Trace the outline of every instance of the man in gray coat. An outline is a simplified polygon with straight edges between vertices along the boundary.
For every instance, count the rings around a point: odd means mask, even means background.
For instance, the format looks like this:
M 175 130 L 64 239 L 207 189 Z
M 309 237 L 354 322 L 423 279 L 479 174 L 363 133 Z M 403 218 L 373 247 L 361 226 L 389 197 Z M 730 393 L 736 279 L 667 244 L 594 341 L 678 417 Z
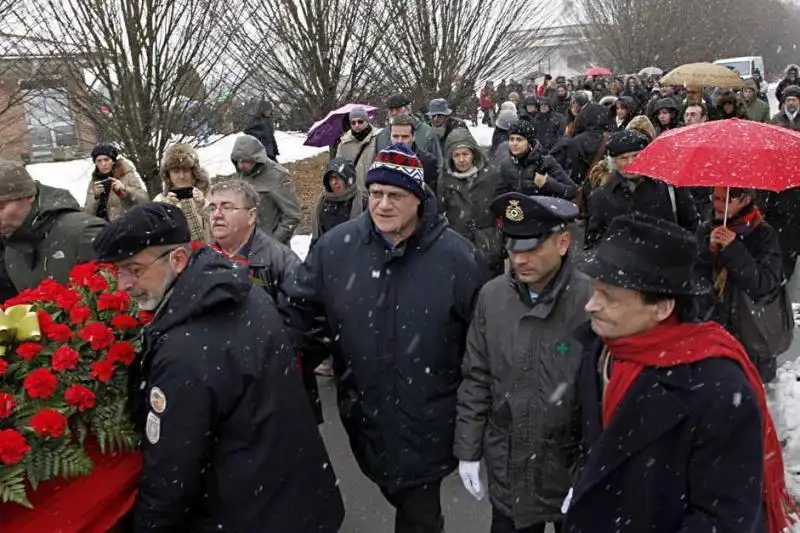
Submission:
M 484 461 L 488 470 L 489 496 L 493 506 L 491 533 L 543 533 L 549 521 L 560 531 L 561 507 L 570 487 L 569 469 L 577 458 L 580 439 L 576 385 L 581 361 L 581 345 L 572 338 L 573 330 L 587 319 L 584 307 L 592 294 L 586 277 L 575 271 L 568 255 L 571 241 L 569 226 L 578 216 L 578 206 L 566 200 L 549 197 L 532 197 L 514 192 L 499 196 L 492 202 L 491 209 L 501 220 L 511 267 L 508 272 L 487 283 L 480 292 L 469 331 L 462 369 L 463 381 L 458 391 L 454 454 L 460 460 L 459 471 L 465 487 L 478 500 L 485 494 L 479 475 L 480 461 Z
M 420 149 L 435 158 L 439 169 L 443 167 L 443 157 L 439 139 L 433 132 L 430 126 L 418 118 L 411 114 L 411 102 L 404 94 L 395 94 L 388 99 L 387 104 L 391 123 L 397 116 L 407 116 L 413 122 L 415 142 Z M 380 151 L 385 149 L 392 143 L 390 128 L 384 128 L 377 136 L 374 154 L 377 155 Z
M 250 183 L 260 196 L 260 206 L 258 212 L 258 228 L 285 244 L 289 243 L 301 218 L 300 205 L 294 189 L 289 171 L 284 167 L 268 158 L 265 148 L 257 138 L 250 135 L 241 135 L 236 140 L 232 150 L 231 159 L 238 172 L 238 177 Z
M 0 160 L 0 251 L 2 258 L 0 265 L 0 302 L 14 296 L 19 292 L 36 286 L 47 277 L 52 277 L 59 282 L 66 282 L 70 271 L 76 264 L 94 259 L 91 243 L 106 223 L 102 219 L 85 213 L 68 191 L 36 183 L 21 163 Z

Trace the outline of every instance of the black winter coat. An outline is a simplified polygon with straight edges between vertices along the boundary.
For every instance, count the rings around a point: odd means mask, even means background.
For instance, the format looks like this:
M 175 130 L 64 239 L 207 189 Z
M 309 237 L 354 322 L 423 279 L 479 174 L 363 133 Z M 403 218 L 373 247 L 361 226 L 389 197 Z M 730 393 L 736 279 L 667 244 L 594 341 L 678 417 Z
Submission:
M 144 348 L 129 377 L 133 418 L 138 428 L 146 433 L 143 446 L 144 464 L 133 514 L 133 533 L 283 532 L 336 532 L 343 521 L 343 506 L 332 468 L 305 395 L 286 330 L 268 293 L 253 285 L 245 266 L 233 263 L 207 247 L 195 253 L 175 283 L 172 292 L 144 333 Z
M 538 195 L 558 197 L 570 200 L 574 198 L 577 193 L 577 187 L 562 168 L 558 164 L 552 156 L 546 154 L 538 143 L 525 157 L 520 158 L 512 156 L 502 162 L 500 169 L 501 178 L 496 191 L 496 195 L 514 191 L 527 195 Z M 544 187 L 540 188 L 534 184 L 534 178 L 536 173 L 548 175 Z
M 447 227 L 445 219 L 439 215 L 436 199 L 429 192 L 417 231 L 405 242 L 392 249 L 375 228 L 368 212 L 339 226 L 322 236 L 296 273 L 295 280 L 284 287 L 286 298 L 281 305 L 298 343 L 321 345 L 327 337 L 337 379 L 339 412 L 357 462 L 366 475 L 388 493 L 442 479 L 458 465 L 453 453 L 456 400 L 467 330 L 479 290 L 488 277 L 484 261 L 471 243 Z M 313 329 L 311 342 L 304 337 Z
M 673 208 L 667 183 L 644 178 L 636 185 L 616 172 L 611 180 L 592 192 L 588 200 L 588 209 L 589 215 L 586 228 L 585 248 L 592 248 L 602 239 L 612 220 L 619 216 L 630 214 L 635 211 L 678 223 L 682 227 L 692 232 L 696 231 L 698 224 L 698 216 L 692 199 L 688 191 L 682 188 L 675 188 L 675 211 Z
M 413 146 L 413 150 L 422 163 L 423 165 L 423 180 L 433 192 L 437 191 L 440 169 L 436 157 L 428 152 L 425 151 L 415 144 Z
M 604 134 L 609 128 L 608 110 L 604 107 L 596 104 L 587 104 L 581 111 L 575 121 L 575 130 L 566 148 L 566 159 L 564 168 L 568 173 L 572 181 L 578 185 L 582 184 L 598 153 Z
M 566 129 L 566 117 L 555 112 L 551 111 L 547 113 L 538 112 L 532 122 L 534 129 L 536 139 L 547 153 L 550 151 L 564 134 Z
M 254 116 L 251 123 L 242 132 L 257 138 L 265 148 L 268 158 L 277 162 L 277 157 L 279 153 L 278 145 L 274 135 L 274 127 L 271 118 L 260 116 Z
M 575 484 L 563 531 L 570 533 L 766 533 L 762 497 L 763 461 L 762 422 L 756 397 L 741 367 L 734 361 L 718 358 L 660 369 L 646 369 L 632 385 L 605 431 L 601 421 L 602 389 L 597 369 L 603 343 L 586 324 L 575 335 L 585 348 L 580 384 L 584 441 L 590 451 Z

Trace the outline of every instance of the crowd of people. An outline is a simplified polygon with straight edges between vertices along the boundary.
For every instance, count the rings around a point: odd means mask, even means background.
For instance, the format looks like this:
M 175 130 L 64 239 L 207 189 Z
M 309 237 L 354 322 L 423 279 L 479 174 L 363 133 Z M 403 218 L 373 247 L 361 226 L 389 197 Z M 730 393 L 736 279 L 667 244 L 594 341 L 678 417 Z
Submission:
M 557 76 L 521 96 L 512 82 L 481 90 L 480 106 L 495 129 L 491 148 L 484 151 L 442 98 L 429 102 L 427 117 L 414 116 L 409 98 L 397 93 L 386 101 L 389 124 L 381 129 L 363 108 L 352 109 L 321 180 L 321 191 L 312 211 L 312 244 L 304 262 L 287 246 L 301 218 L 289 172 L 275 160 L 279 151 L 271 128 L 262 123 L 237 138 L 230 157 L 237 174 L 216 180 L 207 175 L 190 145 L 171 145 L 161 163 L 162 189 L 151 203 L 132 164 L 111 145 L 100 144 L 91 152 L 95 166 L 83 209 L 66 191 L 36 183 L 22 165 L 0 161 L 0 299 L 5 300 L 49 277 L 63 282 L 73 264 L 94 259 L 115 265 L 120 288 L 154 316 L 130 375 L 130 413 L 142 437 L 144 463 L 137 500 L 125 527 L 136 533 L 228 531 L 337 532 L 345 514 L 336 476 L 315 424 L 323 421 L 315 372 L 334 376 L 339 414 L 358 465 L 396 510 L 396 533 L 441 533 L 446 529 L 440 501 L 442 479 L 457 470 L 467 492 L 492 504 L 491 533 L 543 533 L 547 524 L 571 533 L 702 531 L 780 533 L 795 505 L 784 484 L 781 448 L 767 405 L 765 384 L 775 377 L 775 351 L 749 343 L 756 316 L 746 311 L 784 296 L 800 247 L 795 227 L 800 201 L 796 190 L 766 195 L 754 189 L 680 188 L 628 171 L 631 161 L 665 130 L 734 117 L 799 129 L 800 89 L 796 66 L 779 86 L 780 112 L 764 111 L 760 79 L 738 93 L 712 87 L 651 87 L 636 78 L 583 81 L 586 91 Z

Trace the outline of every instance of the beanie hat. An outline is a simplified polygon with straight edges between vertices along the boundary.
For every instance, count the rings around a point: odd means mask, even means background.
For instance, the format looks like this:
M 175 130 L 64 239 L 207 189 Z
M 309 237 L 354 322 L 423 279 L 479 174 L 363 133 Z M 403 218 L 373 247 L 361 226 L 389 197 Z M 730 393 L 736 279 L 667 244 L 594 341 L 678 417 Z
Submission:
M 497 117 L 496 122 L 496 127 L 502 130 L 506 130 L 507 131 L 512 123 L 517 121 L 518 117 L 516 109 L 505 109 L 500 111 Z
M 426 196 L 425 191 L 423 164 L 410 148 L 404 144 L 397 143 L 391 145 L 378 153 L 374 162 L 367 173 L 364 184 L 368 188 L 373 182 L 397 187 L 408 191 L 424 201 Z
M 796 85 L 790 85 L 784 89 L 783 94 L 783 98 L 790 97 L 795 97 L 800 98 L 800 87 Z
M 0 202 L 10 201 L 35 196 L 37 191 L 36 184 L 24 166 L 20 163 L 4 160 L 0 160 Z
M 606 146 L 606 154 L 612 157 L 616 157 L 627 153 L 638 152 L 642 150 L 648 145 L 649 141 L 645 135 L 636 131 L 630 130 L 625 130 L 612 134 Z
M 509 135 L 515 134 L 526 138 L 531 148 L 533 148 L 537 143 L 534 128 L 530 121 L 524 120 L 518 120 L 510 125 L 509 130 Z
M 365 121 L 365 122 L 369 122 L 369 117 L 365 109 L 361 107 L 354 107 L 349 113 L 349 120 L 356 119 L 361 119 Z
M 96 144 L 92 150 L 91 155 L 92 160 L 95 161 L 97 157 L 102 155 L 106 156 L 115 161 L 116 161 L 119 155 L 119 151 L 112 145 L 108 144 Z
M 746 88 L 749 88 L 755 91 L 759 88 L 758 87 L 756 81 L 752 79 L 747 79 L 746 81 L 745 79 L 745 84 Z

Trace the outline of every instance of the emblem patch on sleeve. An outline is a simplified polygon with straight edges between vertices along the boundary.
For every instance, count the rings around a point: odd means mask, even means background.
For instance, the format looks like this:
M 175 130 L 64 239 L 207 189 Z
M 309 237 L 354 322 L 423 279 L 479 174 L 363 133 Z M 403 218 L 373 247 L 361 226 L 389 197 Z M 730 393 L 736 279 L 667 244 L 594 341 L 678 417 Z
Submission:
M 167 399 L 165 394 L 160 388 L 156 387 L 152 387 L 150 393 L 149 398 L 152 409 L 158 414 L 163 414 L 166 409 L 167 405 Z
M 148 440 L 151 444 L 157 444 L 160 438 L 160 419 L 157 415 L 152 412 L 148 412 L 146 423 L 145 433 Z

